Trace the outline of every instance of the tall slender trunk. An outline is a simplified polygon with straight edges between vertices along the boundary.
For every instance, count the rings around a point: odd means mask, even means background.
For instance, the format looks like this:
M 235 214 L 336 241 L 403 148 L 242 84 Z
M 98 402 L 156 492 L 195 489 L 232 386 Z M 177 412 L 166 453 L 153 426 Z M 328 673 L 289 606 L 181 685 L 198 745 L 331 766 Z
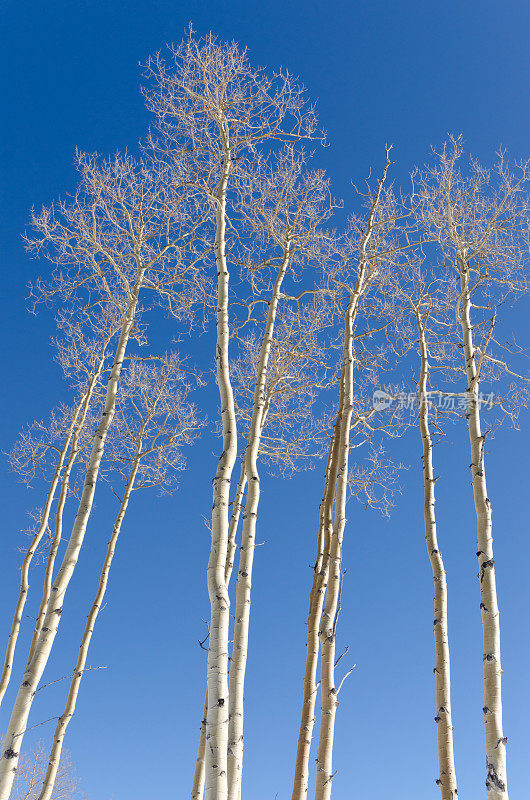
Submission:
M 236 538 L 239 519 L 242 508 L 242 501 L 247 481 L 243 462 L 242 464 L 240 477 L 232 507 L 232 512 L 229 529 L 227 558 L 225 572 L 225 579 L 227 587 L 229 586 L 234 563 L 234 559 L 236 548 Z M 198 749 L 191 794 L 191 800 L 201 800 L 204 792 L 205 774 L 206 732 L 206 717 L 208 705 L 208 694 L 206 690 L 200 733 Z
M 473 493 L 477 519 L 477 553 L 479 566 L 480 598 L 483 634 L 484 705 L 483 709 L 486 750 L 486 783 L 488 800 L 508 800 L 506 762 L 506 738 L 503 733 L 502 720 L 500 631 L 493 549 L 491 503 L 487 493 L 484 456 L 485 438 L 481 430 L 479 391 L 480 377 L 477 373 L 474 350 L 468 265 L 464 253 L 459 260 L 461 295 L 460 318 L 462 333 L 463 352 L 468 385 L 467 389 L 468 407 L 468 427 L 471 451 L 471 462 Z
M 78 454 L 78 442 L 86 417 L 92 396 L 104 362 L 100 361 L 99 367 L 92 376 L 87 390 L 81 398 L 76 408 L 65 438 L 47 496 L 39 527 L 33 538 L 24 558 L 21 570 L 20 589 L 7 646 L 2 674 L 0 681 L 0 706 L 10 680 L 14 656 L 24 609 L 29 589 L 29 569 L 36 550 L 47 528 L 53 502 L 59 482 L 61 482 L 61 490 L 55 517 L 55 535 L 50 554 L 52 553 L 56 539 L 62 535 L 57 532 L 62 516 L 71 471 Z M 30 648 L 30 661 L 42 624 L 45 589 Z M 45 585 L 50 571 L 47 568 L 45 579 Z M 63 475 L 62 472 L 68 452 L 69 453 Z
M 55 560 L 62 537 L 63 518 L 64 508 L 68 494 L 71 472 L 79 452 L 79 441 L 93 395 L 104 365 L 104 360 L 102 357 L 96 371 L 91 378 L 84 400 L 81 417 L 71 443 L 70 453 L 61 482 L 61 488 L 55 515 L 55 530 L 47 560 L 44 579 L 43 591 L 28 655 L 27 666 L 31 662 L 43 624 L 45 614 L 52 587 Z
M 237 454 L 237 427 L 232 386 L 229 371 L 229 348 L 228 301 L 229 274 L 226 258 L 226 194 L 231 165 L 229 144 L 225 134 L 223 168 L 217 195 L 215 253 L 218 280 L 216 364 L 217 382 L 220 395 L 222 426 L 223 448 L 213 482 L 213 497 L 211 547 L 207 573 L 207 580 L 211 611 L 207 672 L 208 705 L 206 727 L 206 767 L 205 790 L 206 800 L 227 800 L 228 683 L 229 598 L 225 575 L 228 546 L 229 518 L 229 500 L 231 477 Z
M 304 674 L 302 708 L 297 750 L 292 800 L 305 800 L 308 791 L 309 773 L 309 761 L 315 717 L 315 710 L 318 685 L 316 681 L 319 652 L 319 631 L 328 579 L 331 535 L 333 524 L 333 504 L 337 473 L 341 418 L 343 401 L 343 376 L 341 376 L 341 395 L 339 405 L 339 411 L 329 449 L 323 497 L 320 508 L 317 550 L 312 586 L 310 593 L 307 626 L 306 661 Z
M 0 704 L 1 704 L 10 680 L 14 655 L 24 609 L 29 589 L 29 570 L 35 552 L 47 529 L 52 506 L 73 435 L 77 424 L 77 420 L 81 412 L 83 401 L 81 401 L 77 407 L 67 433 L 52 479 L 41 518 L 39 526 L 33 538 L 22 563 L 19 595 L 15 609 L 4 660 L 4 664 L 0 682 Z
M 344 382 L 343 387 L 343 403 L 340 412 L 340 429 L 335 501 L 334 522 L 330 546 L 328 583 L 319 633 L 321 649 L 321 710 L 319 739 L 316 762 L 316 779 L 315 800 L 330 800 L 333 777 L 332 761 L 335 719 L 338 703 L 335 682 L 335 657 L 336 625 L 342 575 L 342 547 L 346 518 L 346 508 L 348 489 L 349 446 L 352 411 L 354 358 L 353 353 L 353 327 L 363 278 L 359 276 L 356 293 L 352 294 L 346 313 L 343 365 Z
M 206 718 L 208 706 L 208 694 L 206 690 L 200 732 L 199 742 L 191 795 L 191 800 L 202 800 L 204 791 L 205 775 L 206 730 Z
M 243 509 L 243 499 L 247 483 L 247 475 L 245 469 L 245 462 L 243 461 L 241 465 L 241 473 L 236 492 L 232 506 L 232 512 L 229 529 L 229 542 L 225 572 L 225 581 L 229 586 L 234 564 L 236 549 L 236 538 L 238 525 L 241 513 Z
M 256 521 L 260 495 L 260 480 L 258 466 L 258 456 L 263 426 L 262 421 L 266 403 L 266 385 L 268 365 L 282 284 L 290 261 L 290 248 L 287 242 L 282 262 L 275 281 L 270 301 L 260 352 L 253 402 L 253 408 L 244 460 L 244 465 L 248 484 L 244 514 L 239 566 L 236 585 L 236 602 L 233 647 L 229 678 L 228 794 L 229 800 L 238 800 L 241 786 L 243 751 L 244 686 L 247 658 L 253 560 L 255 548 Z
M 434 623 L 436 698 L 436 716 L 438 744 L 439 777 L 437 781 L 441 792 L 441 800 L 457 800 L 458 793 L 454 761 L 450 682 L 450 656 L 448 636 L 447 599 L 447 584 L 442 555 L 438 546 L 435 507 L 435 480 L 433 466 L 433 446 L 429 423 L 429 408 L 427 397 L 429 378 L 429 368 L 428 353 L 424 327 L 419 312 L 415 310 L 419 339 L 421 366 L 420 376 L 417 386 L 419 405 L 419 420 L 423 452 L 422 456 L 424 481 L 424 514 L 426 543 L 434 580 Z
M 124 358 L 135 316 L 139 294 L 147 267 L 139 265 L 134 286 L 129 296 L 128 305 L 107 386 L 105 404 L 95 436 L 86 472 L 84 484 L 77 513 L 62 564 L 53 585 L 41 633 L 32 659 L 25 671 L 13 708 L 0 760 L 0 800 L 8 800 L 16 772 L 21 746 L 34 696 L 48 660 L 58 629 L 64 598 L 71 578 L 75 569 L 91 511 L 100 465 L 104 450 L 106 438 L 115 412 L 116 395 Z
M 100 577 L 98 589 L 86 623 L 63 714 L 59 719 L 54 733 L 48 766 L 41 791 L 38 800 L 51 800 L 59 767 L 64 740 L 68 726 L 75 712 L 77 698 L 86 663 L 89 648 L 95 624 L 105 595 L 110 570 L 117 542 L 133 489 L 140 461 L 141 436 L 140 435 L 138 449 L 132 464 L 132 468 L 109 542 Z
M 382 191 L 390 164 L 387 150 L 387 160 L 375 194 L 361 242 L 360 255 L 355 286 L 346 309 L 345 320 L 342 373 L 343 377 L 342 396 L 343 400 L 338 414 L 339 426 L 339 447 L 335 494 L 334 519 L 330 548 L 328 583 L 319 633 L 321 648 L 321 710 L 319 739 L 316 762 L 316 777 L 315 800 L 330 800 L 333 778 L 332 761 L 338 690 L 335 686 L 335 644 L 342 576 L 342 547 L 346 518 L 346 508 L 348 496 L 348 478 L 351 422 L 353 410 L 354 378 L 354 327 L 361 298 L 368 290 L 375 275 L 368 275 L 369 262 L 368 247 L 374 229 Z

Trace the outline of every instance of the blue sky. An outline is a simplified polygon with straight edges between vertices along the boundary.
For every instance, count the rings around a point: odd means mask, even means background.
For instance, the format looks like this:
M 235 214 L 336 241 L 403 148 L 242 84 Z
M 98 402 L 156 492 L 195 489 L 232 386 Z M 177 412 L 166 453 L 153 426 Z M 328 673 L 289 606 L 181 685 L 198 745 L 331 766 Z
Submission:
M 61 397 L 62 380 L 48 344 L 53 328 L 51 311 L 33 317 L 26 312 L 26 284 L 45 267 L 27 259 L 20 239 L 30 209 L 74 188 L 73 148 L 107 152 L 128 146 L 133 152 L 149 120 L 139 93 L 139 62 L 168 41 L 178 41 L 190 20 L 201 34 L 210 30 L 248 45 L 254 63 L 273 68 L 283 65 L 300 76 L 317 103 L 331 145 L 318 158 L 330 173 L 336 194 L 349 200 L 351 184 L 381 164 L 384 142 L 394 143 L 394 178 L 401 181 L 449 131 L 463 133 L 470 151 L 487 161 L 502 143 L 515 158 L 527 154 L 530 113 L 527 87 L 530 10 L 526 2 L 326 2 L 116 2 L 4 1 L 1 48 L 3 68 L 0 217 L 4 282 L 0 321 L 4 354 L 1 449 L 8 450 L 24 422 L 44 416 Z M 197 645 L 208 609 L 204 572 L 210 540 L 203 519 L 208 513 L 217 442 L 207 437 L 191 453 L 179 492 L 167 499 L 148 492 L 134 498 L 113 569 L 108 604 L 98 623 L 89 663 L 109 667 L 86 677 L 67 742 L 90 800 L 145 800 L 157 796 L 187 797 L 191 783 L 204 687 L 204 655 Z M 353 504 L 350 508 L 345 550 L 346 577 L 339 634 L 357 667 L 342 690 L 337 722 L 334 799 L 438 798 L 433 690 L 432 581 L 424 543 L 419 439 L 413 430 L 399 445 L 398 457 L 411 467 L 401 480 L 405 488 L 389 523 Z M 269 541 L 256 556 L 248 680 L 244 800 L 286 800 L 290 795 L 298 723 L 305 636 L 305 619 L 322 469 L 289 480 L 264 479 L 258 539 Z M 453 669 L 453 712 L 460 797 L 484 797 L 484 755 L 482 729 L 482 656 L 474 522 L 465 431 L 460 425 L 437 451 L 439 535 L 448 573 Z M 529 560 L 526 458 L 529 418 L 524 414 L 520 433 L 505 429 L 489 444 L 488 485 L 493 502 L 496 561 L 502 615 L 505 720 L 512 797 L 523 797 L 527 778 L 527 716 L 530 698 L 527 669 L 530 652 L 527 621 Z M 44 678 L 51 681 L 70 671 L 111 523 L 112 501 L 101 486 L 78 574 L 72 584 L 55 657 Z M 17 531 L 26 526 L 25 508 L 40 504 L 39 492 L 27 492 L 8 472 L 2 461 L 4 543 L 2 567 L 0 637 L 5 642 L 18 575 Z M 42 692 L 32 718 L 33 725 L 59 713 L 66 688 L 64 682 Z M 513 313 L 521 345 L 528 343 L 528 302 Z M 132 617 L 132 608 L 140 590 L 150 599 Z M 35 738 L 52 734 L 49 724 L 31 732 Z

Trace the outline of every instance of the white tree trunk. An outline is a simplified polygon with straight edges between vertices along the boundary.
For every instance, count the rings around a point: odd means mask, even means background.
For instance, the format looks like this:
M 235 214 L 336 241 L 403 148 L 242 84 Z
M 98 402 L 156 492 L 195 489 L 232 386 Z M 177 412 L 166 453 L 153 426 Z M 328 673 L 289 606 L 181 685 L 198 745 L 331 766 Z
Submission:
M 62 564 L 53 585 L 41 633 L 32 659 L 25 672 L 16 698 L 7 730 L 0 765 L 0 800 L 8 800 L 16 771 L 26 725 L 35 693 L 47 663 L 58 629 L 65 595 L 79 556 L 92 506 L 99 469 L 107 435 L 114 415 L 117 390 L 125 354 L 135 316 L 139 293 L 142 285 L 146 267 L 139 266 L 135 283 L 129 297 L 128 305 L 107 387 L 105 404 L 95 436 L 87 467 L 85 479 L 76 517 Z
M 330 548 L 328 583 L 319 636 L 321 647 L 321 712 L 319 738 L 316 762 L 316 779 L 315 800 L 330 800 L 333 778 L 332 762 L 336 711 L 338 704 L 335 682 L 335 640 L 342 576 L 342 545 L 345 526 L 348 491 L 350 436 L 353 407 L 354 377 L 354 328 L 360 300 L 369 287 L 374 275 L 369 274 L 369 264 L 368 247 L 374 228 L 382 190 L 390 163 L 387 150 L 387 162 L 374 197 L 361 243 L 361 250 L 355 285 L 346 310 L 343 352 L 342 381 L 342 402 L 339 408 L 339 446 L 335 496 L 334 519 Z
M 243 461 L 241 467 L 241 473 L 236 492 L 232 506 L 232 511 L 229 530 L 229 538 L 226 567 L 225 570 L 225 579 L 228 586 L 230 583 L 234 564 L 236 549 L 236 538 L 239 521 L 243 505 L 243 499 L 247 483 L 247 477 L 245 469 L 245 462 Z
M 437 782 L 440 788 L 442 800 L 457 800 L 458 794 L 454 761 L 450 679 L 450 657 L 448 635 L 447 596 L 447 584 L 442 555 L 438 547 L 435 508 L 435 480 L 433 466 L 433 446 L 429 423 L 429 409 L 427 398 L 429 375 L 428 352 L 423 324 L 417 311 L 416 318 L 419 337 L 421 365 L 420 378 L 418 382 L 419 419 L 423 450 L 424 504 L 425 537 L 434 580 L 434 629 L 435 651 L 436 705 L 435 720 L 437 724 L 439 775 Z
M 65 461 L 76 426 L 78 417 L 82 410 L 83 400 L 78 406 L 68 430 L 56 467 L 47 496 L 40 523 L 24 558 L 21 570 L 20 589 L 7 645 L 2 674 L 0 681 L 0 705 L 10 680 L 14 655 L 24 609 L 29 589 L 29 570 L 35 552 L 47 529 L 52 506 Z
M 94 628 L 105 595 L 110 570 L 122 524 L 134 485 L 139 465 L 140 454 L 138 451 L 133 462 L 131 472 L 109 542 L 100 577 L 99 584 L 95 599 L 88 616 L 71 682 L 65 707 L 55 729 L 48 765 L 42 789 L 37 800 L 52 800 L 53 792 L 59 767 L 64 739 L 69 724 L 75 712 L 76 704 L 81 682 L 85 668 L 89 648 Z M 141 436 L 138 444 L 141 448 Z
M 206 800 L 227 800 L 228 786 L 227 769 L 228 721 L 228 651 L 229 629 L 229 598 L 225 575 L 228 547 L 229 519 L 229 500 L 231 477 L 237 454 L 237 428 L 233 394 L 229 371 L 229 356 L 228 295 L 229 277 L 225 249 L 226 227 L 226 193 L 231 164 L 229 147 L 225 138 L 223 169 L 217 195 L 215 254 L 218 278 L 216 368 L 221 407 L 223 448 L 213 482 L 213 507 L 212 512 L 211 547 L 207 573 L 207 580 L 211 611 L 209 644 L 207 664 L 207 688 L 208 704 L 206 728 L 206 763 L 205 794 Z
M 21 570 L 20 590 L 9 636 L 0 684 L 0 706 L 3 699 L 11 676 L 14 654 L 18 638 L 23 613 L 29 589 L 29 569 L 36 550 L 48 526 L 51 509 L 59 481 L 61 481 L 61 489 L 55 516 L 55 536 L 47 563 L 43 596 L 30 646 L 29 663 L 42 626 L 43 614 L 51 586 L 51 578 L 56 550 L 61 538 L 62 516 L 68 490 L 70 474 L 78 454 L 78 443 L 86 418 L 95 387 L 100 376 L 104 363 L 103 357 L 91 378 L 87 390 L 81 398 L 75 410 L 62 447 L 47 496 L 39 527 L 32 540 L 24 559 Z M 67 453 L 69 457 L 65 465 Z
M 319 631 L 328 579 L 330 547 L 333 522 L 333 503 L 337 472 L 340 421 L 343 400 L 341 396 L 334 434 L 330 443 L 323 496 L 320 508 L 317 554 L 312 585 L 310 593 L 307 626 L 306 659 L 304 675 L 301 719 L 298 739 L 292 800 L 305 800 L 308 792 L 309 772 L 309 762 L 315 718 L 316 697 L 318 688 L 317 671 L 319 652 Z
M 31 662 L 42 627 L 52 587 L 55 560 L 62 537 L 63 517 L 64 507 L 67 499 L 71 472 L 79 451 L 79 441 L 89 408 L 92 397 L 104 365 L 104 359 L 101 359 L 97 369 L 92 377 L 83 402 L 81 418 L 73 437 L 69 457 L 62 479 L 59 497 L 55 515 L 55 526 L 54 537 L 50 547 L 50 551 L 47 560 L 44 579 L 43 593 L 30 646 L 27 665 Z
M 344 400 L 340 414 L 340 429 L 334 521 L 330 550 L 328 584 L 319 634 L 321 649 L 321 712 L 319 738 L 316 762 L 316 779 L 315 800 L 330 800 L 332 787 L 333 774 L 332 763 L 335 719 L 338 703 L 335 682 L 335 655 L 336 623 L 342 576 L 342 547 L 346 518 L 346 507 L 348 492 L 349 446 L 352 411 L 354 362 L 353 353 L 353 326 L 359 298 L 362 281 L 360 275 L 356 291 L 351 297 L 346 314 L 343 369 L 343 394 Z
M 238 524 L 242 507 L 242 501 L 246 485 L 246 475 L 243 462 L 242 464 L 241 473 L 232 507 L 232 512 L 229 529 L 227 561 L 225 571 L 225 579 L 227 587 L 229 586 L 234 563 L 236 548 L 236 539 Z M 201 724 L 199 742 L 191 795 L 191 800 L 202 800 L 204 791 L 205 775 L 206 731 L 206 717 L 208 705 L 208 694 L 206 690 L 205 697 L 203 715 Z
M 241 787 L 243 752 L 244 684 L 247 658 L 253 560 L 255 548 L 256 522 L 260 495 L 260 481 L 258 467 L 258 456 L 266 402 L 266 382 L 268 365 L 282 284 L 290 261 L 289 245 L 287 244 L 282 262 L 275 281 L 269 305 L 261 347 L 254 394 L 252 415 L 245 454 L 244 465 L 248 484 L 243 523 L 240 557 L 236 586 L 236 600 L 233 647 L 229 678 L 229 725 L 228 748 L 228 800 L 238 800 Z
M 479 565 L 480 592 L 483 635 L 484 703 L 483 711 L 485 730 L 486 756 L 486 783 L 488 800 L 508 800 L 506 762 L 506 739 L 503 734 L 502 719 L 500 630 L 494 562 L 492 530 L 492 514 L 491 503 L 487 493 L 484 456 L 485 438 L 481 431 L 479 396 L 479 380 L 477 376 L 471 317 L 471 303 L 468 266 L 464 255 L 459 261 L 460 271 L 461 297 L 460 316 L 463 350 L 468 386 L 468 426 L 471 450 L 471 462 L 473 493 L 477 519 L 477 553 Z
M 206 718 L 208 706 L 208 695 L 206 691 L 200 731 L 199 743 L 191 795 L 191 800 L 202 800 L 204 791 L 205 775 L 206 730 Z

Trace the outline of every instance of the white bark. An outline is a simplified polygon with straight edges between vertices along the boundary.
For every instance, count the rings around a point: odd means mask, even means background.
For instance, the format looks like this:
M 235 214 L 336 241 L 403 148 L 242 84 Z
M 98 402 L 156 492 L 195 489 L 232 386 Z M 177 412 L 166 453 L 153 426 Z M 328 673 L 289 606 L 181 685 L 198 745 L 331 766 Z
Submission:
M 208 706 L 208 695 L 206 691 L 200 731 L 199 743 L 191 795 L 191 800 L 202 800 L 204 791 L 205 775 L 206 730 L 206 718 Z
M 373 277 L 369 273 L 369 261 L 368 248 L 374 229 L 382 191 L 390 163 L 387 150 L 387 162 L 375 193 L 360 247 L 360 256 L 355 285 L 346 310 L 343 352 L 342 382 L 342 403 L 339 409 L 339 446 L 335 496 L 334 519 L 330 548 L 328 583 L 319 636 L 321 647 L 321 712 L 319 738 L 316 762 L 316 777 L 315 800 L 330 800 L 334 775 L 332 765 L 335 720 L 338 703 L 335 682 L 335 638 L 342 574 L 342 545 L 346 521 L 346 508 L 348 492 L 350 436 L 353 407 L 354 381 L 354 328 L 360 300 L 369 287 Z
M 459 262 L 461 294 L 460 315 L 462 334 L 463 353 L 468 384 L 468 426 L 471 451 L 471 462 L 473 493 L 477 519 L 477 553 L 479 565 L 480 592 L 483 635 L 484 703 L 483 709 L 486 747 L 486 783 L 488 800 L 508 800 L 506 762 L 506 739 L 503 734 L 502 719 L 500 630 L 494 562 L 492 530 L 492 514 L 491 503 L 487 493 L 484 456 L 485 438 L 481 430 L 479 395 L 480 377 L 477 373 L 471 316 L 471 302 L 468 267 L 464 253 Z
M 310 593 L 307 626 L 306 661 L 304 674 L 302 708 L 297 750 L 292 800 L 305 800 L 308 791 L 309 773 L 309 762 L 315 718 L 315 710 L 318 685 L 317 680 L 317 671 L 319 652 L 319 631 L 328 579 L 331 536 L 333 524 L 333 505 L 337 471 L 340 421 L 343 400 L 341 396 L 334 434 L 330 444 L 323 497 L 320 508 L 317 554 L 312 585 Z
M 55 560 L 62 537 L 63 519 L 64 508 L 68 494 L 70 477 L 72 469 L 79 453 L 79 441 L 88 412 L 91 400 L 104 365 L 104 359 L 102 358 L 90 380 L 89 386 L 83 400 L 81 418 L 72 439 L 69 457 L 62 477 L 61 488 L 55 515 L 55 530 L 46 565 L 44 580 L 43 592 L 28 655 L 27 666 L 30 664 L 42 627 L 52 587 Z
M 104 599 L 110 570 L 117 542 L 133 488 L 139 466 L 141 442 L 140 436 L 138 450 L 133 462 L 129 478 L 109 542 L 100 577 L 99 584 L 95 599 L 88 616 L 71 682 L 65 707 L 55 729 L 48 765 L 42 789 L 37 800 L 51 800 L 59 767 L 64 739 L 69 724 L 75 712 L 76 704 L 81 682 L 85 668 L 89 648 L 95 624 Z
M 39 527 L 33 538 L 24 558 L 21 570 L 20 589 L 7 646 L 2 675 L 0 681 L 0 706 L 10 680 L 14 656 L 24 609 L 29 589 L 29 569 L 36 550 L 47 528 L 58 483 L 61 482 L 61 489 L 55 516 L 55 533 L 47 564 L 45 579 L 45 586 L 30 648 L 28 663 L 31 659 L 36 642 L 42 626 L 43 614 L 51 586 L 51 579 L 56 551 L 61 538 L 62 522 L 62 515 L 68 489 L 70 475 L 79 451 L 79 440 L 86 418 L 92 397 L 104 363 L 102 358 L 89 382 L 88 387 L 74 411 L 48 492 Z M 69 457 L 65 465 L 67 453 Z
M 11 791 L 27 721 L 35 694 L 49 657 L 57 633 L 65 595 L 71 578 L 75 569 L 91 511 L 99 469 L 107 435 L 114 415 L 117 390 L 125 353 L 133 324 L 140 290 L 143 282 L 146 267 L 139 264 L 135 283 L 130 293 L 126 312 L 108 382 L 104 408 L 99 422 L 87 467 L 85 479 L 76 517 L 62 564 L 53 585 L 41 633 L 32 659 L 25 672 L 14 704 L 5 739 L 0 765 L 0 800 L 8 800 Z
M 218 280 L 216 364 L 221 407 L 223 448 L 213 482 L 212 536 L 207 575 L 208 588 L 211 610 L 209 644 L 207 666 L 207 684 L 208 706 L 206 728 L 206 765 L 205 794 L 206 800 L 227 800 L 228 682 L 229 598 L 225 575 L 228 547 L 229 517 L 229 498 L 231 477 L 237 454 L 237 428 L 233 393 L 229 371 L 229 358 L 228 295 L 229 277 L 225 251 L 226 223 L 226 194 L 231 165 L 229 145 L 225 132 L 223 132 L 224 150 L 223 168 L 217 195 L 215 254 Z
M 352 411 L 354 362 L 353 353 L 353 327 L 362 281 L 360 275 L 356 292 L 352 294 L 346 313 L 343 370 L 343 392 L 344 400 L 340 414 L 340 430 L 335 502 L 334 523 L 330 547 L 328 584 L 319 634 L 321 649 L 321 713 L 319 739 L 316 762 L 316 779 L 315 800 L 330 800 L 333 777 L 332 761 L 335 719 L 338 703 L 335 682 L 335 642 L 336 624 L 342 574 L 342 547 L 346 518 L 346 508 L 348 489 L 349 446 Z M 360 270 L 364 276 L 364 268 Z
M 457 800 L 458 793 L 454 760 L 450 680 L 450 657 L 448 635 L 447 596 L 447 584 L 442 555 L 438 545 L 435 509 L 435 480 L 433 466 L 433 446 L 429 423 L 429 406 L 427 400 L 429 373 L 428 351 L 423 323 L 418 311 L 416 309 L 416 320 L 419 337 L 421 368 L 420 377 L 417 387 L 419 403 L 419 419 L 423 450 L 424 500 L 424 514 L 426 543 L 433 574 L 435 595 L 434 600 L 435 675 L 436 681 L 436 712 L 435 721 L 437 725 L 439 771 L 438 783 L 442 800 Z
M 227 561 L 225 571 L 225 579 L 227 587 L 229 586 L 234 563 L 236 547 L 236 537 L 240 513 L 243 507 L 242 501 L 247 481 L 243 462 L 235 497 L 232 506 L 232 512 L 229 529 Z M 191 795 L 191 800 L 201 800 L 204 792 L 205 774 L 206 732 L 206 719 L 208 704 L 208 694 L 206 690 L 199 742 Z
M 0 704 L 1 704 L 10 680 L 14 655 L 24 609 L 29 589 L 29 570 L 35 552 L 47 529 L 52 506 L 63 468 L 77 424 L 78 417 L 81 412 L 84 401 L 84 397 L 76 409 L 65 439 L 48 492 L 40 523 L 24 558 L 21 570 L 20 589 L 7 645 L 2 674 L 0 681 Z
M 269 305 L 260 352 L 253 403 L 253 407 L 245 454 L 244 465 L 248 484 L 244 515 L 239 567 L 236 586 L 236 600 L 233 648 L 229 679 L 228 784 L 228 800 L 238 800 L 241 786 L 243 751 L 244 685 L 247 659 L 253 561 L 255 546 L 256 524 L 260 493 L 260 481 L 258 467 L 258 456 L 266 404 L 266 389 L 267 371 L 282 284 L 290 262 L 290 250 L 287 242 L 282 262 L 275 281 Z
M 234 564 L 236 549 L 236 538 L 238 525 L 243 505 L 243 499 L 247 483 L 247 475 L 245 469 L 245 463 L 243 460 L 242 464 L 240 477 L 232 506 L 232 513 L 230 521 L 229 534 L 229 540 L 227 558 L 225 573 L 225 579 L 228 587 L 230 582 Z

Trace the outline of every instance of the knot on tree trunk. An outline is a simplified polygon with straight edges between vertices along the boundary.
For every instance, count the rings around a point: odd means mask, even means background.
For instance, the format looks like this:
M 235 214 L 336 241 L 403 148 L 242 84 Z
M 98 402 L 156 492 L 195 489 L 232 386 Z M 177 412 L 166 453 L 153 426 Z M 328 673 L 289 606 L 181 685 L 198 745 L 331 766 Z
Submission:
M 498 777 L 497 773 L 493 764 L 487 762 L 487 770 L 486 787 L 487 789 L 494 788 L 499 790 L 503 793 L 506 789 L 506 784 Z
M 492 653 L 485 653 L 483 656 L 483 661 L 485 662 L 489 662 L 496 661 L 496 656 Z
M 495 563 L 493 558 L 483 562 L 480 568 L 480 581 L 482 582 L 484 577 L 485 571 L 485 570 L 489 568 L 493 568 L 494 564 Z

